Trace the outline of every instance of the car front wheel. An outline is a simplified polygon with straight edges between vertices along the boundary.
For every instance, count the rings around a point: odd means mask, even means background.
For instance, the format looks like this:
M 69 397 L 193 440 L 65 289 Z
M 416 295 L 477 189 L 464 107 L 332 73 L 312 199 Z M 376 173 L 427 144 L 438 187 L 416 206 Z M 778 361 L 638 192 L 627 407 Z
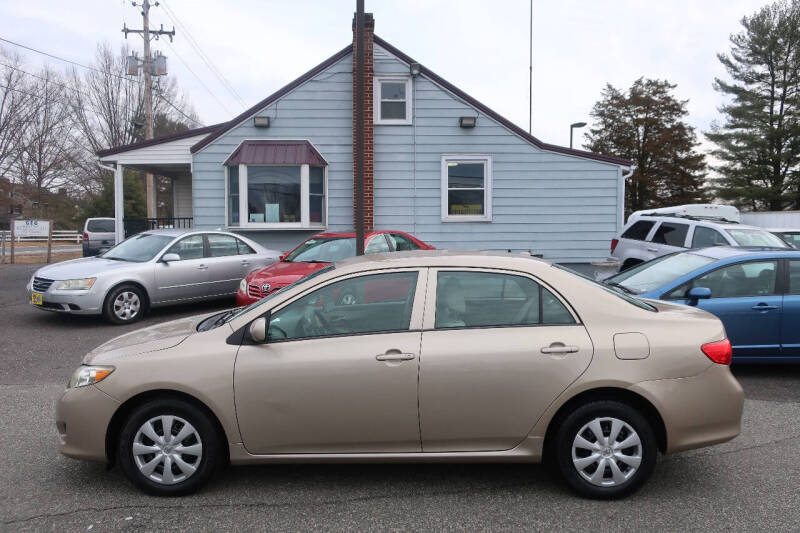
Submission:
M 104 316 L 113 323 L 118 324 L 126 324 L 134 322 L 140 319 L 145 311 L 145 298 L 143 292 L 139 287 L 132 285 L 123 285 L 113 289 L 106 298 L 103 311 Z
M 213 473 L 218 463 L 219 449 L 219 439 L 213 424 L 207 415 L 191 404 L 183 401 L 169 399 L 151 401 L 139 407 L 133 412 L 124 425 L 119 439 L 118 456 L 122 470 L 132 483 L 147 493 L 159 496 L 177 496 L 193 492 L 206 483 Z
M 614 401 L 595 401 L 581 406 L 567 416 L 558 429 L 556 443 L 556 457 L 559 471 L 570 487 L 585 497 L 608 499 L 625 496 L 640 488 L 653 473 L 657 456 L 657 445 L 652 427 L 638 411 L 623 403 Z

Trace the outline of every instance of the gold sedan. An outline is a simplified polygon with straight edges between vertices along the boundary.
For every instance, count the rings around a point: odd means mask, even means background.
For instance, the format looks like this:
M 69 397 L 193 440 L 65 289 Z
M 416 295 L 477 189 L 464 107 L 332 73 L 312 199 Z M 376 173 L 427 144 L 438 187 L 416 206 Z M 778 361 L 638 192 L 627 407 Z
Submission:
M 444 461 L 453 462 L 554 462 L 566 482 L 581 495 L 605 498 L 622 496 L 639 488 L 653 472 L 658 452 L 671 453 L 730 440 L 739 434 L 744 392 L 729 370 L 731 348 L 720 320 L 692 307 L 635 299 L 543 261 L 520 255 L 432 251 L 367 256 L 332 265 L 246 308 L 167 323 L 118 337 L 89 353 L 57 404 L 56 417 L 61 452 L 72 457 L 118 463 L 135 486 L 157 495 L 186 494 L 206 483 L 219 465 L 288 462 Z

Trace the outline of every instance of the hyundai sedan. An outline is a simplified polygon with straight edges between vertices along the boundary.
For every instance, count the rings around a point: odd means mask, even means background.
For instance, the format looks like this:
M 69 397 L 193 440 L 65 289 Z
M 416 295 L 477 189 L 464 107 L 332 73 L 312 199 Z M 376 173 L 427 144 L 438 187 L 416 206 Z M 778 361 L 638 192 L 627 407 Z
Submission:
M 118 337 L 87 354 L 56 406 L 56 425 L 63 455 L 118 464 L 134 485 L 154 495 L 182 495 L 203 486 L 222 463 L 243 464 L 302 462 L 539 462 L 544 458 L 554 462 L 569 486 L 582 495 L 603 498 L 623 496 L 640 487 L 653 472 L 658 452 L 671 453 L 727 441 L 739 434 L 744 392 L 729 370 L 730 346 L 720 321 L 711 314 L 686 306 L 631 298 L 543 261 L 521 255 L 419 251 L 367 256 L 333 264 L 245 308 L 163 324 Z M 360 297 L 344 304 L 335 295 L 348 291 Z

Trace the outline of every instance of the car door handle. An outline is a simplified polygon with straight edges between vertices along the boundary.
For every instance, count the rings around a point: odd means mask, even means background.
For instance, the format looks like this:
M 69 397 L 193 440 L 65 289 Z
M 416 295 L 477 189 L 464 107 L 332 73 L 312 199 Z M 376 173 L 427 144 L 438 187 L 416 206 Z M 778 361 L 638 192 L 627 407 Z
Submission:
M 656 248 L 647 248 L 648 253 L 649 252 L 654 252 L 652 253 L 658 252 L 658 249 Z
M 554 342 L 549 346 L 540 348 L 541 353 L 546 354 L 561 354 L 574 353 L 579 351 L 579 346 L 565 345 L 559 342 Z
M 397 350 L 390 350 L 385 353 L 376 355 L 376 361 L 396 361 L 411 360 L 415 358 L 415 354 L 411 353 L 403 353 Z
M 247 266 L 251 263 L 249 261 L 245 260 L 241 260 L 240 264 L 243 266 Z
M 202 270 L 207 270 L 208 268 L 208 266 L 204 264 L 200 264 L 202 265 L 197 266 L 197 269 Z
M 764 303 L 760 303 L 755 306 L 754 305 L 751 309 L 759 311 L 764 311 L 777 309 L 778 307 L 774 305 L 769 305 Z

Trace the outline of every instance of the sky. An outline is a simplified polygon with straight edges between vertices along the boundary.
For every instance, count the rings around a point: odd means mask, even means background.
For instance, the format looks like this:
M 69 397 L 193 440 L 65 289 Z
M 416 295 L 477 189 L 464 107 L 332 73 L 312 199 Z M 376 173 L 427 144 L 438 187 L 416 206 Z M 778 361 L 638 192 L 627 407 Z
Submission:
M 674 93 L 681 99 L 688 99 L 689 121 L 701 135 L 719 115 L 717 109 L 723 98 L 713 90 L 713 77 L 726 75 L 715 55 L 728 50 L 730 34 L 741 30 L 740 20 L 767 3 L 761 0 L 533 0 L 533 134 L 545 142 L 568 146 L 570 123 L 591 120 L 590 112 L 606 83 L 627 89 L 638 76 L 665 79 L 678 85 Z M 356 1 L 350 0 L 163 0 L 160 6 L 151 8 L 151 27 L 172 29 L 174 15 L 245 103 L 248 108 L 353 41 L 351 23 Z M 365 0 L 366 11 L 374 13 L 376 34 L 502 115 L 528 130 L 529 104 L 529 42 L 530 0 Z M 124 22 L 129 28 L 141 28 L 140 9 L 123 0 L 83 0 L 76 2 L 49 0 L 0 0 L 0 36 L 81 63 L 90 63 L 98 42 L 106 41 L 118 47 L 126 43 L 121 29 Z M 152 47 L 168 56 L 168 67 L 206 125 L 227 120 L 246 109 L 210 71 L 180 25 L 173 43 L 157 40 Z M 45 60 L 55 67 L 63 64 L 20 49 L 32 67 Z M 130 35 L 127 43 L 141 51 L 141 37 Z M 575 146 L 583 144 L 582 132 L 576 133 Z

